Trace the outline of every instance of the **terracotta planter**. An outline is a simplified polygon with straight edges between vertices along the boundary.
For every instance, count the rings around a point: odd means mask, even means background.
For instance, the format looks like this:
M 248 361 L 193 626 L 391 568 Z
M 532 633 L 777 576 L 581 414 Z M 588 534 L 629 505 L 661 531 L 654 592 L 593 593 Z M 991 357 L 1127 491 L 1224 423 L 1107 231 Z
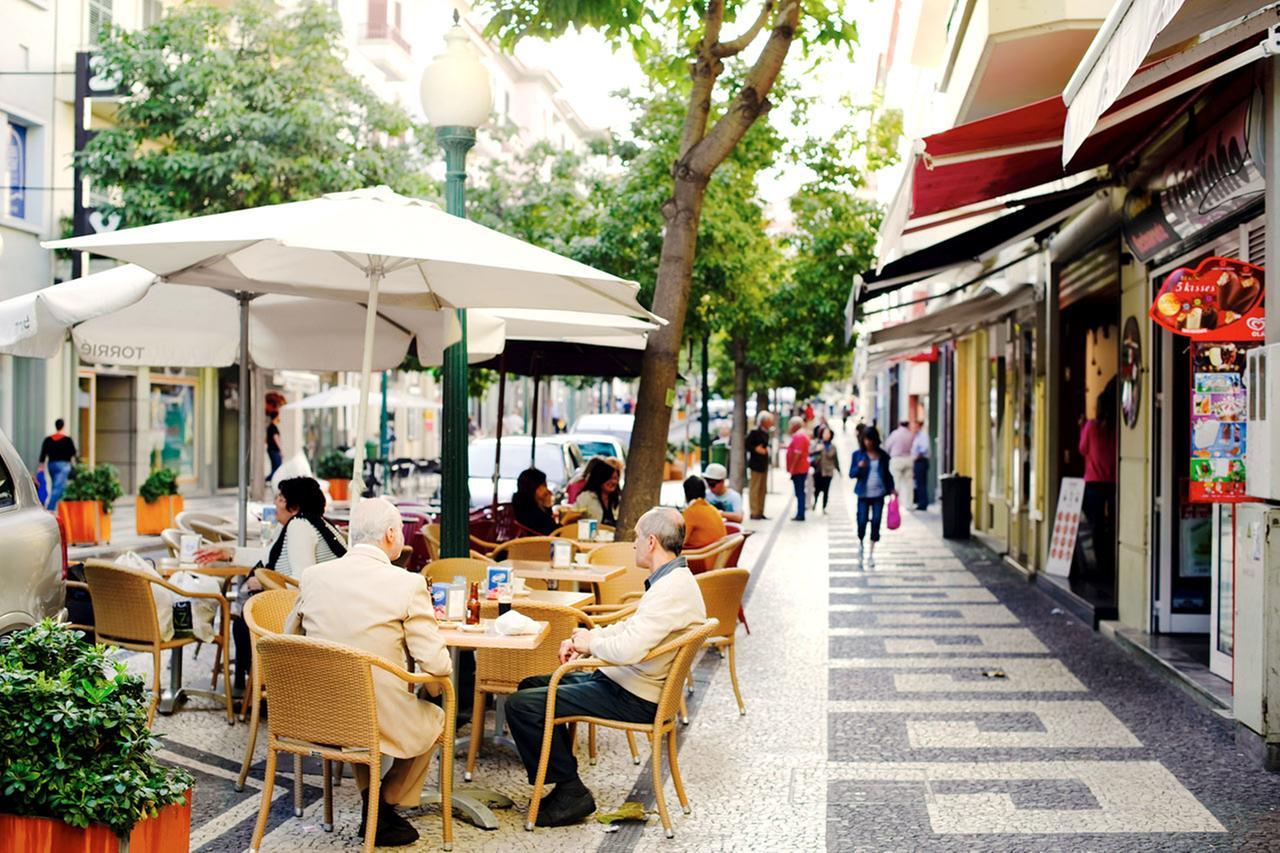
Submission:
M 159 535 L 164 529 L 175 527 L 174 518 L 185 509 L 182 495 L 166 495 L 149 504 L 140 497 L 136 497 L 136 517 L 135 522 L 136 532 L 140 535 Z
M 330 497 L 335 501 L 345 501 L 349 500 L 350 478 L 333 478 L 328 480 Z
M 664 462 L 664 479 L 669 481 L 682 480 L 684 477 L 685 467 L 680 461 L 675 462 Z
M 0 853 L 116 853 L 125 846 L 110 829 L 102 824 L 80 829 L 50 818 L 19 816 L 0 813 Z M 135 825 L 128 842 L 129 853 L 186 853 L 190 850 L 191 794 L 188 790 L 186 804 L 166 806 L 155 818 L 146 818 Z
M 58 504 L 58 516 L 64 520 L 70 545 L 90 545 L 110 542 L 111 533 L 110 515 L 104 512 L 100 501 L 63 501 Z

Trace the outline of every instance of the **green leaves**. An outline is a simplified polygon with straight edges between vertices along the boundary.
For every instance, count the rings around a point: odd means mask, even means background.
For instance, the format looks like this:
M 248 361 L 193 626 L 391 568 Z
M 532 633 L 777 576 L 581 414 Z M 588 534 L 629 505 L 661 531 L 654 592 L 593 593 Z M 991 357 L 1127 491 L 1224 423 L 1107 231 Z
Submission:
M 0 774 L 0 812 L 56 818 L 81 828 L 96 823 L 107 824 L 119 837 L 126 837 L 136 822 L 167 805 L 181 803 L 194 780 L 184 771 L 160 764 L 151 753 L 155 741 L 146 725 L 149 695 L 140 676 L 130 675 L 120 661 L 113 660 L 107 647 L 89 644 L 81 633 L 47 620 L 40 624 L 0 639 Z
M 161 468 L 152 472 L 139 488 L 139 495 L 147 503 L 152 503 L 164 496 L 178 494 L 178 473 L 170 468 Z
M 93 467 L 78 462 L 73 468 L 63 496 L 63 500 L 76 501 L 100 501 L 104 512 L 110 513 L 114 501 L 121 497 L 123 493 L 116 469 L 112 466 L 104 463 Z
M 425 154 L 431 138 L 398 107 L 384 102 L 344 68 L 342 29 L 337 15 L 328 5 L 310 1 L 284 12 L 265 0 L 241 0 L 228 8 L 189 0 L 143 31 L 115 31 L 100 49 L 106 71 L 119 77 L 131 94 L 120 102 L 114 125 L 97 133 L 76 160 L 97 187 L 119 187 L 121 202 L 114 208 L 129 226 L 294 200 L 381 183 L 410 195 L 433 195 L 434 184 L 425 174 Z
M 315 473 L 318 478 L 327 480 L 336 479 L 350 479 L 353 469 L 353 461 L 338 449 L 331 449 L 323 453 L 315 462 Z

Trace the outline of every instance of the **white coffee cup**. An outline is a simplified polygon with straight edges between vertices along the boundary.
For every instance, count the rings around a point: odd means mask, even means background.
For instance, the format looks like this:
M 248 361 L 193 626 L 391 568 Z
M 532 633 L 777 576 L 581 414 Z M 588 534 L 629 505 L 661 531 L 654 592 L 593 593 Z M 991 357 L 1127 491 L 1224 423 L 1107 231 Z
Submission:
M 180 556 L 179 558 L 181 563 L 190 563 L 195 562 L 196 554 L 200 547 L 201 537 L 197 534 L 189 533 L 191 534 L 183 533 L 180 538 Z

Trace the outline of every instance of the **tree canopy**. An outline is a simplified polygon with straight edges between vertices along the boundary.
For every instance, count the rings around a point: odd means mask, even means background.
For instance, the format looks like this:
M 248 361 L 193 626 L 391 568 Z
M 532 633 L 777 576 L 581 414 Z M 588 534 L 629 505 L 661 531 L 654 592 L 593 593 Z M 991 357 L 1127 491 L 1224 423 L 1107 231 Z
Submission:
M 193 0 L 171 9 L 154 25 L 135 31 L 114 30 L 101 46 L 102 74 L 118 80 L 124 92 L 113 127 L 99 131 L 76 159 L 95 187 L 116 189 L 117 203 L 102 205 L 132 226 L 188 216 L 301 199 L 376 184 L 386 184 L 412 195 L 430 194 L 433 184 L 425 175 L 424 133 L 418 133 L 405 111 L 382 100 L 344 67 L 341 22 L 330 6 L 309 1 L 286 11 L 265 0 L 240 0 L 228 8 Z

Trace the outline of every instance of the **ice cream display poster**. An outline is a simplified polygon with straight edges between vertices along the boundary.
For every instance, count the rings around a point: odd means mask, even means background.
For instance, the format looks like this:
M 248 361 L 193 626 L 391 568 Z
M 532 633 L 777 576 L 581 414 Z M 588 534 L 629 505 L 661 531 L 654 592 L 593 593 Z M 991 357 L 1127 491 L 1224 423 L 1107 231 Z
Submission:
M 1247 436 L 1247 388 L 1244 382 L 1245 353 L 1252 345 L 1241 343 L 1196 341 L 1190 345 L 1193 377 L 1191 422 L 1189 499 L 1193 502 L 1234 502 L 1246 499 L 1245 486 L 1245 456 Z
M 1148 313 L 1155 322 L 1173 333 L 1206 341 L 1262 341 L 1265 335 L 1264 301 L 1264 274 L 1261 268 L 1241 260 L 1211 256 L 1194 269 L 1180 268 L 1169 274 Z

